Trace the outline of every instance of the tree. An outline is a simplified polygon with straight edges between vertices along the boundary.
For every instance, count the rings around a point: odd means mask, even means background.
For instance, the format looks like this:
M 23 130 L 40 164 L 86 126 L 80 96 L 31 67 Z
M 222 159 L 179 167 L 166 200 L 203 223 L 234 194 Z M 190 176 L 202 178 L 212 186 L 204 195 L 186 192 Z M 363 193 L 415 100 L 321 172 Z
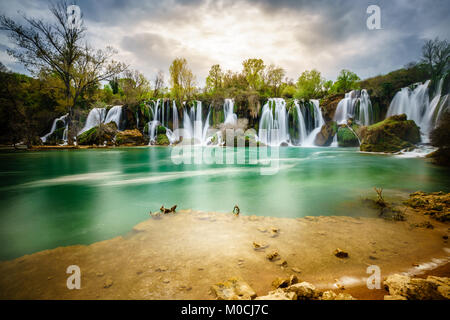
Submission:
M 191 70 L 188 67 L 186 58 L 176 58 L 172 63 L 169 69 L 171 78 L 172 96 L 180 102 L 181 105 L 184 100 L 191 99 L 195 91 L 195 78 Z
M 153 95 L 154 97 L 158 97 L 162 90 L 164 85 L 164 74 L 161 70 L 156 74 L 154 82 L 154 88 Z
M 437 38 L 433 40 L 427 40 L 423 46 L 422 51 L 422 58 L 421 62 L 425 67 L 434 83 L 435 83 L 449 72 L 450 68 L 450 44 L 445 40 L 440 40 Z
M 219 64 L 212 66 L 206 79 L 206 90 L 209 92 L 215 92 L 219 89 L 222 88 L 223 77 L 223 73 Z
M 310 71 L 304 71 L 301 75 L 297 81 L 297 91 L 294 98 L 301 99 L 305 99 L 307 100 L 312 99 L 319 98 L 323 92 L 324 85 L 325 83 L 325 79 L 321 77 L 321 73 L 314 69 Z
M 124 74 L 124 78 L 120 80 L 120 86 L 124 94 L 124 100 L 125 104 L 136 104 L 146 99 L 150 98 L 149 94 L 150 92 L 150 83 L 143 74 L 136 70 L 127 70 Z
M 243 62 L 243 74 L 245 77 L 249 85 L 250 89 L 254 90 L 258 90 L 260 89 L 263 82 L 264 73 L 265 67 L 264 63 L 262 59 L 248 59 Z
M 22 26 L 4 15 L 0 16 L 0 28 L 8 32 L 11 39 L 17 47 L 10 49 L 8 53 L 22 63 L 32 74 L 37 74 L 43 70 L 47 70 L 57 75 L 64 85 L 65 107 L 69 113 L 69 143 L 73 143 L 73 137 L 76 133 L 76 129 L 72 126 L 74 118 L 74 113 L 78 100 L 92 87 L 103 81 L 110 79 L 128 68 L 123 64 L 113 61 L 112 56 L 116 53 L 112 48 L 108 48 L 104 51 L 100 50 L 95 50 L 83 41 L 86 30 L 83 24 L 73 27 L 68 23 L 70 15 L 69 7 L 67 1 L 62 1 L 56 4 L 51 5 L 50 10 L 55 21 L 49 24 L 42 19 L 23 17 L 29 26 Z
M 361 79 L 354 73 L 348 70 L 344 69 L 343 69 L 338 76 L 338 77 L 332 88 L 333 93 L 346 93 L 352 90 L 360 89 L 359 88 L 358 81 Z
M 273 96 L 280 96 L 281 92 L 281 87 L 286 73 L 284 69 L 280 67 L 276 67 L 275 65 L 271 64 L 267 69 L 265 76 L 265 83 L 269 88 Z

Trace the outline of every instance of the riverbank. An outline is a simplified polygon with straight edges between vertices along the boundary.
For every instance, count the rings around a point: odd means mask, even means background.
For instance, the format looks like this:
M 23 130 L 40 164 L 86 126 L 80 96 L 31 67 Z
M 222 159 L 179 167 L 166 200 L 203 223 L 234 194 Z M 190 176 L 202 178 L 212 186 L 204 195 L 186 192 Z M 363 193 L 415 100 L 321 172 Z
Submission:
M 329 289 L 352 294 L 356 299 L 382 299 L 386 291 L 364 289 L 367 266 L 379 265 L 383 277 L 396 273 L 407 272 L 411 274 L 434 273 L 428 269 L 439 267 L 443 270 L 439 275 L 448 276 L 449 246 L 444 237 L 448 237 L 449 231 L 448 225 L 431 219 L 404 206 L 405 221 L 391 221 L 380 218 L 327 217 L 283 218 L 245 216 L 235 217 L 231 214 L 185 210 L 156 219 L 152 218 L 137 225 L 127 235 L 85 246 L 62 247 L 29 255 L 10 261 L 0 263 L 0 299 L 215 299 L 210 290 L 211 285 L 236 277 L 246 281 L 260 297 L 272 290 L 271 282 L 278 277 L 285 278 L 292 274 L 322 290 Z M 81 270 L 81 290 L 68 290 L 66 286 L 66 268 L 71 265 L 78 265 Z M 333 253 L 338 247 L 348 253 L 349 258 L 338 258 Z M 279 255 L 272 261 L 266 257 L 276 251 Z

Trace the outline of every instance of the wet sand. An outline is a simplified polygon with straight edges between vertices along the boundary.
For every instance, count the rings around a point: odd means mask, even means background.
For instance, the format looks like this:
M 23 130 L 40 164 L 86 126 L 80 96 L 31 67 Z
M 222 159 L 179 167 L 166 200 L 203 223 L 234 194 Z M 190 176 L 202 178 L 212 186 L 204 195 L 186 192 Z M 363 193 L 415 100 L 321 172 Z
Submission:
M 195 212 L 190 210 L 180 210 L 175 214 L 166 215 L 158 219 L 152 218 L 136 226 L 125 236 L 84 246 L 63 247 L 32 254 L 10 261 L 0 263 L 0 299 L 214 299 L 210 292 L 211 285 L 235 277 L 245 280 L 260 296 L 272 290 L 271 283 L 276 278 L 296 274 L 301 280 L 310 282 L 318 288 L 339 291 L 336 286 L 336 280 L 345 287 L 344 291 L 359 299 L 381 299 L 386 294 L 384 290 L 369 290 L 365 287 L 366 269 L 371 265 L 380 266 L 383 278 L 393 273 L 434 273 L 425 268 L 439 267 L 440 276 L 449 276 L 450 247 L 443 237 L 449 233 L 448 224 L 440 223 L 410 210 L 406 210 L 407 221 L 397 222 L 376 218 L 324 217 L 308 217 L 295 219 L 247 216 L 235 217 L 231 214 Z M 68 290 L 66 268 L 71 265 L 78 265 L 81 270 L 81 290 Z M 349 258 L 339 259 L 333 254 L 337 247 L 349 253 Z M 269 261 L 265 256 L 277 250 L 281 259 L 277 261 Z M 411 226 L 429 221 L 435 229 Z M 252 242 L 269 245 L 265 249 L 255 250 Z M 272 237 L 271 228 L 279 229 L 278 235 Z M 279 266 L 284 259 L 288 267 Z

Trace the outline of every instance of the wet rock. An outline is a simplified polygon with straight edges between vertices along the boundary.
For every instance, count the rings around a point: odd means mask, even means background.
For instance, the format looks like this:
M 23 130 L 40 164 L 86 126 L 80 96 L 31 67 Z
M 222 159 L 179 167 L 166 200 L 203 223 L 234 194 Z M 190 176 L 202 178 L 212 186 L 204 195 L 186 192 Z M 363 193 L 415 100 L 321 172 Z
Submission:
M 168 267 L 166 266 L 161 266 L 159 267 L 154 271 L 159 272 L 164 272 L 168 270 Z
M 409 199 L 403 203 L 414 209 L 418 212 L 429 216 L 434 219 L 442 222 L 446 222 L 450 221 L 450 193 L 437 192 L 433 193 L 427 193 L 419 191 L 411 194 Z
M 236 278 L 232 278 L 225 282 L 216 284 L 211 287 L 211 290 L 218 300 L 250 300 L 256 297 L 256 292 L 245 282 Z
M 281 267 L 284 268 L 288 266 L 288 264 L 286 260 L 281 260 L 276 263 L 276 264 Z
M 266 256 L 268 260 L 272 261 L 276 261 L 276 260 L 280 259 L 279 253 L 277 251 L 273 251 L 272 253 L 267 254 L 267 256 Z
M 275 289 L 282 288 L 286 288 L 290 286 L 298 283 L 298 279 L 296 275 L 292 275 L 287 279 L 279 278 L 275 279 L 272 283 L 272 285 Z
M 296 296 L 295 292 L 288 292 L 282 289 L 276 289 L 278 290 L 271 291 L 265 296 L 261 296 L 256 298 L 255 300 L 297 300 L 297 296 Z
M 256 250 L 262 250 L 269 247 L 269 245 L 264 243 L 253 242 L 253 248 Z
M 346 252 L 338 248 L 334 251 L 334 255 L 339 258 L 348 258 L 349 256 L 350 255 Z
M 301 270 L 298 268 L 294 267 L 290 269 L 292 270 L 292 271 L 296 273 L 301 273 Z
M 116 145 L 121 146 L 139 146 L 148 145 L 148 138 L 144 137 L 144 136 L 139 130 L 135 129 L 133 130 L 127 130 L 120 132 L 117 133 L 115 140 Z
M 110 288 L 113 284 L 114 283 L 112 279 L 110 278 L 108 278 L 104 283 L 104 288 Z
M 413 278 L 403 275 L 396 274 L 390 276 L 384 281 L 384 285 L 391 296 L 402 296 L 410 300 L 430 300 L 449 299 L 450 278 L 431 277 L 431 276 L 426 279 L 417 278 Z
M 415 148 L 415 145 L 421 141 L 420 130 L 413 120 L 407 120 L 407 115 L 403 114 L 390 117 L 383 121 L 375 124 L 368 127 L 364 127 L 361 131 L 362 140 L 360 149 L 361 151 L 374 152 L 398 152 L 402 150 Z
M 297 296 L 297 299 L 302 300 L 311 300 L 315 298 L 317 298 L 316 288 L 311 284 L 307 282 L 304 282 L 300 283 L 294 284 L 287 288 L 286 291 L 291 292 L 295 292 Z

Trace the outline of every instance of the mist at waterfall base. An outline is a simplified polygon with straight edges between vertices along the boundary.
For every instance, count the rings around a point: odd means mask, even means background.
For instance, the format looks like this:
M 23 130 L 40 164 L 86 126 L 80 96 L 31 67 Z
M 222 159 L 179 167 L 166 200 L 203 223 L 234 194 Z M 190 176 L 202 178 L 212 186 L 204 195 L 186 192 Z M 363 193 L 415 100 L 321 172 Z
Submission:
M 88 244 L 126 234 L 138 223 L 149 218 L 149 211 L 158 211 L 161 206 L 208 211 L 216 211 L 229 214 L 237 203 L 241 209 L 241 214 L 281 217 L 298 217 L 327 215 L 376 216 L 376 212 L 365 210 L 361 203 L 361 197 L 375 197 L 373 186 L 383 187 L 387 197 L 400 193 L 404 196 L 417 190 L 450 192 L 450 172 L 417 158 L 403 158 L 393 155 L 374 155 L 361 153 L 355 148 L 279 148 L 279 171 L 276 175 L 262 176 L 259 171 L 265 165 L 215 164 L 174 164 L 171 158 L 173 147 L 159 148 L 135 148 L 96 149 L 71 151 L 67 150 L 35 152 L 0 153 L 0 185 L 1 191 L 0 240 L 3 244 L 0 249 L 0 260 L 10 259 L 46 249 L 79 244 Z M 246 159 L 257 148 L 246 148 Z

